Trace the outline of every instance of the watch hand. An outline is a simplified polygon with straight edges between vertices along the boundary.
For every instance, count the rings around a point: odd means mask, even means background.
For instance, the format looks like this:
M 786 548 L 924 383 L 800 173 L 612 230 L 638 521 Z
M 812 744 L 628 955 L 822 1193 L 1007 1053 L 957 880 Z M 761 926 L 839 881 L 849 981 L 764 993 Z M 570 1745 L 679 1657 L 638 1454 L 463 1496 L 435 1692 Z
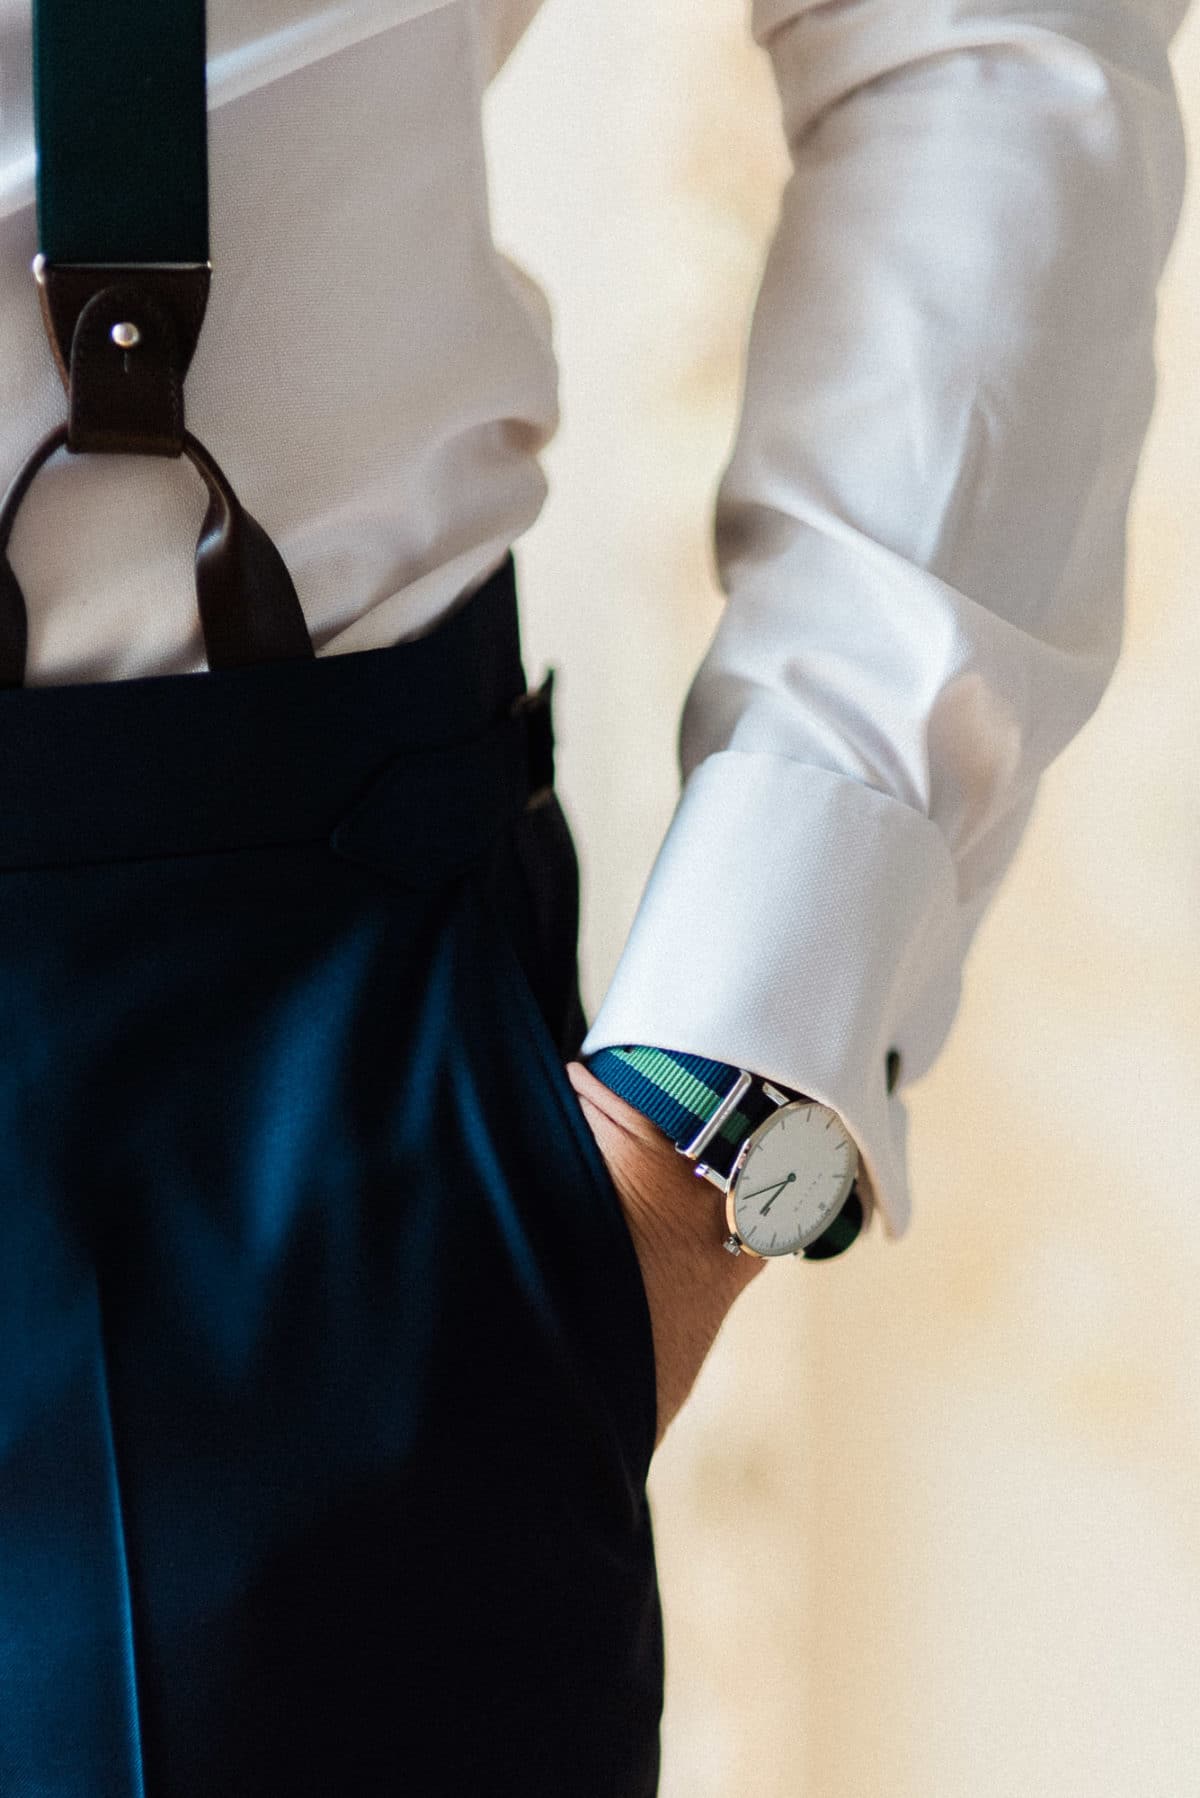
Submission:
M 796 1177 L 794 1170 L 782 1181 L 776 1184 L 771 1197 L 760 1210 L 760 1215 L 766 1215 L 770 1208 L 786 1185 L 794 1181 Z M 758 1196 L 763 1192 L 770 1190 L 768 1186 L 749 1193 L 744 1196 L 750 1198 Z

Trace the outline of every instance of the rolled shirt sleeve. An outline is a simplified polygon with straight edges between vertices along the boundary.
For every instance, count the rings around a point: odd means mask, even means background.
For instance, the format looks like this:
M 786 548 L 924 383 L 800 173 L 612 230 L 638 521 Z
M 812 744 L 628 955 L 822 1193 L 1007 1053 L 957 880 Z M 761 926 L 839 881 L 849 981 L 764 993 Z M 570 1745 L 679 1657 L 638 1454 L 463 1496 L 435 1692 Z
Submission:
M 717 493 L 713 540 L 726 606 L 686 697 L 679 730 L 680 797 L 610 984 L 580 1051 L 643 1042 L 741 1065 L 834 1107 L 859 1145 L 863 1196 L 897 1240 L 911 1217 L 903 1088 L 934 1064 L 958 1010 L 964 955 L 1019 846 L 1042 775 L 1094 712 L 1116 665 L 1123 632 L 1127 509 L 1157 390 L 1154 345 L 1158 283 L 1175 234 L 1185 181 L 1185 138 L 1167 51 L 1185 6 L 1139 0 L 1011 7 L 958 0 L 755 0 L 751 28 L 772 59 L 792 162 L 752 319 L 738 429 Z M 900 1081 L 888 1093 L 888 1055 L 899 1056 Z

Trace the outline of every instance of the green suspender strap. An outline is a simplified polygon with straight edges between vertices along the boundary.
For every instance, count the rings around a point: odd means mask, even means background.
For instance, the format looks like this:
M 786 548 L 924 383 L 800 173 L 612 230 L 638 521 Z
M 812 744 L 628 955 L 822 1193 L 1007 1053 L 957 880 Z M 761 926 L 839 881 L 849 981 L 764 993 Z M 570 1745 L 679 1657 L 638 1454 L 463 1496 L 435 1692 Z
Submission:
M 291 577 L 268 534 L 246 513 L 217 463 L 185 426 L 183 387 L 206 314 L 210 285 L 205 0 L 106 0 L 104 7 L 72 0 L 34 0 L 34 113 L 37 154 L 38 254 L 33 265 L 49 347 L 67 395 L 67 421 L 36 446 L 0 503 L 0 688 L 24 684 L 27 643 L 26 604 L 7 555 L 17 509 L 36 473 L 55 451 L 186 457 L 201 475 L 210 497 L 196 550 L 197 598 L 209 669 L 314 655 L 313 647 Z
M 103 5 L 81 5 L 79 0 L 34 0 L 34 67 L 39 245 L 49 264 L 183 265 L 203 269 L 209 260 L 206 92 L 206 34 L 204 0 L 105 0 Z

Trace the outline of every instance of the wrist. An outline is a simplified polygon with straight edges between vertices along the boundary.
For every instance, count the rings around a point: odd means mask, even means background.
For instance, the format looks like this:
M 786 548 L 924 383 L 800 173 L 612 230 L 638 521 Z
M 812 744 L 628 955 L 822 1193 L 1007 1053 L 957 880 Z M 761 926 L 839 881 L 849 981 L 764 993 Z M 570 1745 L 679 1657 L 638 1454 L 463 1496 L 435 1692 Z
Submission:
M 695 1281 L 728 1292 L 729 1302 L 766 1263 L 753 1255 L 729 1256 L 722 1247 L 726 1232 L 718 1193 L 697 1175 L 660 1128 L 577 1061 L 568 1062 L 566 1070 L 625 1205 L 627 1216 L 644 1253 L 668 1263 L 678 1272 L 684 1256 Z

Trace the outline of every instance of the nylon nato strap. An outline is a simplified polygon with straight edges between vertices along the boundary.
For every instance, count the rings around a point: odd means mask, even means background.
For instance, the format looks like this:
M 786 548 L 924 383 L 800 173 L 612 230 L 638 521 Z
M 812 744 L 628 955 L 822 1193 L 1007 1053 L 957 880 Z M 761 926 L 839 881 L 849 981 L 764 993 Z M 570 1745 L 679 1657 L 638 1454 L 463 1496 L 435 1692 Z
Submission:
M 716 1061 L 680 1052 L 669 1052 L 642 1044 L 605 1048 L 588 1057 L 587 1065 L 596 1076 L 660 1127 L 678 1146 L 690 1141 L 716 1111 L 739 1077 L 739 1070 Z M 770 1100 L 752 1086 L 715 1136 L 701 1159 L 725 1176 L 739 1148 L 753 1128 L 776 1109 Z
M 50 263 L 138 264 L 205 263 L 209 258 L 205 0 L 106 0 L 102 6 L 74 0 L 34 0 L 34 80 L 38 151 L 37 190 L 40 251 Z
M 726 1064 L 679 1051 L 668 1052 L 645 1044 L 603 1048 L 588 1057 L 586 1065 L 603 1082 L 659 1126 L 679 1146 L 694 1138 L 704 1123 L 712 1117 L 737 1080 L 740 1071 Z M 762 1091 L 752 1085 L 700 1157 L 725 1178 L 745 1137 L 777 1108 Z M 843 1252 L 859 1235 L 863 1214 L 856 1187 L 827 1230 L 803 1251 L 805 1259 L 825 1259 Z

